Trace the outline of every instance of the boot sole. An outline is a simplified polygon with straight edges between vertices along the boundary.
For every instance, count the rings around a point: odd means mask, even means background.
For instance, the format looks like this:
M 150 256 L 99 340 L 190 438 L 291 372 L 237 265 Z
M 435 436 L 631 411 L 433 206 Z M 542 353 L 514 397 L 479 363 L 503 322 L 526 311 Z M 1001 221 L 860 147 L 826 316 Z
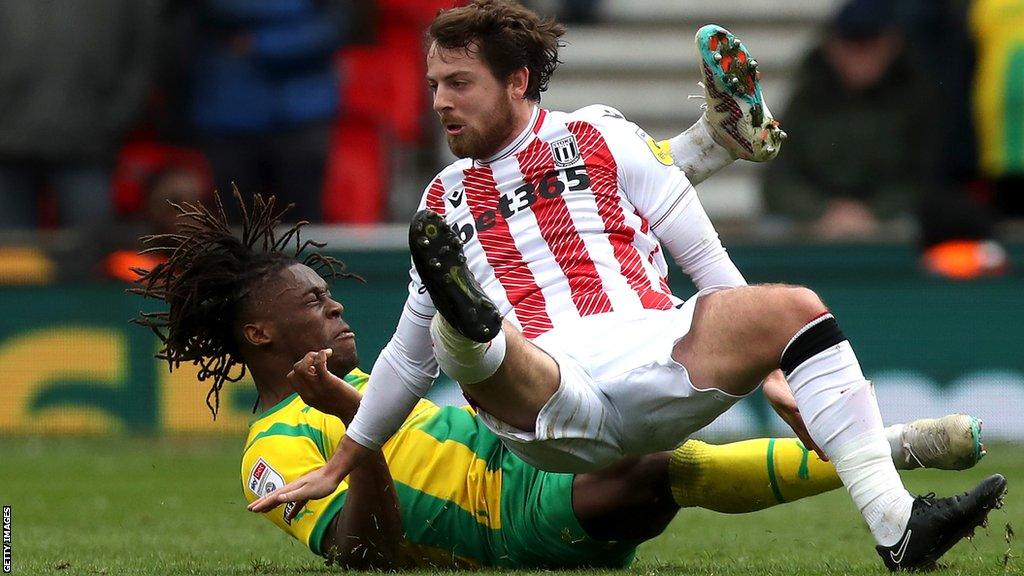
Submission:
M 484 292 L 467 267 L 461 241 L 439 214 L 425 209 L 415 215 L 410 226 L 409 245 L 414 265 L 438 312 L 457 330 L 465 336 L 477 342 L 490 342 L 500 329 L 501 318 L 495 305 Z

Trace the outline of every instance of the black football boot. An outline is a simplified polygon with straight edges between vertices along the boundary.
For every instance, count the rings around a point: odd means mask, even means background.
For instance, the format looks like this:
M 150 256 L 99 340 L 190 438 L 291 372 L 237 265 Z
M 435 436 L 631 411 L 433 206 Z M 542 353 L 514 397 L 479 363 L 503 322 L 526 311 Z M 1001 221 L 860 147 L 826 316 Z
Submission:
M 422 210 L 414 215 L 409 232 L 409 243 L 414 265 L 437 310 L 449 324 L 469 339 L 483 343 L 492 340 L 501 329 L 501 318 L 494 303 L 488 297 L 467 267 L 461 240 L 440 215 L 430 210 Z
M 946 498 L 936 498 L 934 494 L 917 497 L 914 501 L 909 522 L 901 539 L 893 546 L 876 546 L 877 551 L 890 571 L 915 570 L 925 570 L 933 568 L 937 559 L 963 538 L 972 534 L 976 528 L 985 524 L 988 512 L 1001 506 L 1006 487 L 1006 479 L 997 473 L 985 479 L 972 490 L 963 494 Z

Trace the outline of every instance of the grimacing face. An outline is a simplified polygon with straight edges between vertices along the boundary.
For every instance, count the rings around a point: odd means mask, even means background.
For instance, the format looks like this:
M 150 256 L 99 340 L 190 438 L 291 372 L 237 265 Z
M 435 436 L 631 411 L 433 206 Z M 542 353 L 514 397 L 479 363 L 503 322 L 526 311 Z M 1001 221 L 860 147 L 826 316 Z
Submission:
M 514 137 L 513 98 L 509 84 L 495 77 L 474 49 L 445 49 L 433 44 L 427 53 L 427 80 L 433 94 L 433 108 L 438 115 L 448 144 L 453 154 L 460 158 L 486 158 L 496 153 Z
M 273 345 L 282 347 L 296 363 L 308 352 L 329 348 L 334 352 L 328 359 L 328 369 L 337 376 L 343 376 L 357 366 L 358 362 L 355 335 L 342 317 L 344 307 L 333 298 L 325 280 L 305 264 L 293 264 L 279 272 L 276 281 L 267 284 L 266 304 L 275 341 Z

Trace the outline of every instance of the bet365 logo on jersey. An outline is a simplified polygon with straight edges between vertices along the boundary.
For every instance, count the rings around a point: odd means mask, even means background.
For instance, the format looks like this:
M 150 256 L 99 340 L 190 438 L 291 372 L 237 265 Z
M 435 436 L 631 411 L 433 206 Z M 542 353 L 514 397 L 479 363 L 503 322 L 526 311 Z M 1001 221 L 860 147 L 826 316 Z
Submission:
M 574 192 L 589 189 L 591 181 L 584 166 L 578 165 L 546 172 L 534 182 L 527 180 L 509 193 L 499 195 L 497 208 L 474 212 L 474 222 L 461 225 L 457 223 L 452 224 L 453 229 L 463 242 L 467 242 L 478 232 L 483 232 L 492 228 L 499 222 L 499 218 L 506 220 L 521 212 L 528 210 L 539 201 L 556 199 L 567 191 Z M 461 187 L 447 197 L 454 208 L 462 204 L 465 194 Z

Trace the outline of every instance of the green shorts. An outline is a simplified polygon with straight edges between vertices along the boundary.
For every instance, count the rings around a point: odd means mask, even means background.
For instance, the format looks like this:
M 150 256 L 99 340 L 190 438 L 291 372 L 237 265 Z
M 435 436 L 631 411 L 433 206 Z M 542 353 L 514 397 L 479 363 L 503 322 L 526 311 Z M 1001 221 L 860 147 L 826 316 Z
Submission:
M 587 568 L 620 568 L 628 566 L 635 558 L 636 544 L 630 543 L 595 541 L 585 534 L 572 509 L 572 474 L 550 473 L 537 470 L 506 451 L 502 464 L 503 474 L 501 511 L 504 558 L 497 558 L 499 566 L 527 568 L 562 569 Z

